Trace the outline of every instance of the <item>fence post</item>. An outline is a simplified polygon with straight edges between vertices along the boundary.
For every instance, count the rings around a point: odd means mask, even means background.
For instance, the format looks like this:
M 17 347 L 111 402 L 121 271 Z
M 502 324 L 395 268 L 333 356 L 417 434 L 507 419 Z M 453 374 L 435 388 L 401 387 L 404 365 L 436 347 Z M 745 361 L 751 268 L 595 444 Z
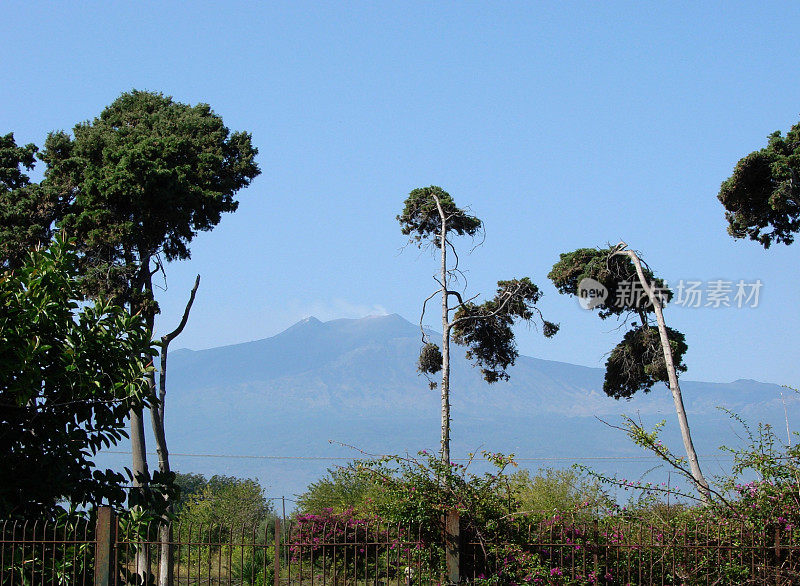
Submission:
M 111 507 L 107 506 L 98 507 L 96 524 L 95 541 L 95 578 L 94 582 L 95 586 L 112 586 L 114 583 L 114 563 L 113 550 L 116 531 L 116 517 Z
M 445 532 L 445 539 L 447 574 L 448 584 L 458 584 L 460 580 L 460 531 L 459 514 L 456 508 L 448 511 L 446 515 Z
M 273 563 L 274 575 L 274 586 L 280 586 L 280 554 L 281 532 L 281 520 L 276 516 L 275 522 L 274 539 L 274 559 Z

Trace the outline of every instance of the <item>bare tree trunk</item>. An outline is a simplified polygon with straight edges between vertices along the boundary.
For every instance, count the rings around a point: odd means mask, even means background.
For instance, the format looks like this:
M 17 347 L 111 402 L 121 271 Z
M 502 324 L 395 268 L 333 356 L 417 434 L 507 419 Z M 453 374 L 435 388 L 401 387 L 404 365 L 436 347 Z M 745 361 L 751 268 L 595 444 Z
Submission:
M 441 256 L 440 279 L 442 303 L 442 372 L 441 395 L 441 458 L 442 464 L 449 467 L 450 463 L 450 409 L 449 392 L 450 370 L 450 332 L 448 296 L 447 249 L 447 220 L 439 198 L 433 195 L 440 215 L 441 223 L 440 248 Z
M 172 569 L 173 563 L 172 528 L 168 514 L 170 507 L 167 503 L 165 513 L 162 518 L 158 530 L 159 551 L 158 586 L 171 586 L 173 582 L 173 573 Z M 169 457 L 166 442 L 163 421 L 163 403 L 151 406 L 151 420 L 157 449 L 159 471 L 166 474 L 170 472 Z M 155 396 L 155 381 L 152 380 L 153 393 Z M 162 366 L 164 360 L 162 348 Z
M 160 472 L 166 474 L 170 472 L 169 455 L 165 432 L 165 404 L 168 348 L 170 342 L 182 332 L 188 320 L 189 315 L 200 281 L 200 275 L 197 276 L 181 321 L 175 330 L 161 338 L 161 350 L 159 379 L 158 400 L 151 409 L 151 420 L 155 438 Z M 172 542 L 172 526 L 169 514 L 172 508 L 171 504 L 167 503 L 164 516 L 159 527 L 159 539 L 160 561 L 158 577 L 158 586 L 172 586 L 174 579 L 173 573 L 174 557 L 174 550 Z M 153 391 L 155 395 L 155 385 L 153 380 Z
M 661 300 L 656 294 L 651 284 L 647 282 L 638 256 L 631 250 L 624 249 L 617 252 L 628 256 L 633 261 L 640 282 L 653 305 L 656 316 L 661 343 L 668 375 L 669 385 L 673 398 L 683 441 L 696 487 L 704 503 L 708 503 L 710 498 L 709 486 L 701 471 L 691 436 L 677 375 L 675 368 L 662 308 Z

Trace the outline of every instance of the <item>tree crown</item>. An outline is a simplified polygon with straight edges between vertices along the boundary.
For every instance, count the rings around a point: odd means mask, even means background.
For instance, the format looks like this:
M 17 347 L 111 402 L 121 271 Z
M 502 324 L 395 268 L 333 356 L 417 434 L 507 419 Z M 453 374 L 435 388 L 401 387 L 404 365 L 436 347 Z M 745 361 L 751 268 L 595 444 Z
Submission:
M 638 314 L 653 311 L 652 305 L 644 298 L 642 303 L 634 307 L 625 302 L 623 289 L 620 284 L 633 282 L 638 284 L 638 277 L 632 261 L 626 256 L 611 254 L 615 251 L 610 248 L 581 248 L 568 253 L 562 253 L 559 260 L 553 267 L 548 276 L 560 293 L 575 296 L 579 295 L 578 287 L 583 279 L 592 279 L 603 285 L 608 292 L 608 296 L 603 304 L 598 307 L 598 315 L 602 320 L 612 316 L 619 316 L 632 311 Z M 647 281 L 659 291 L 665 303 L 672 299 L 672 293 L 662 279 L 656 278 L 648 267 L 642 266 Z
M 749 238 L 767 248 L 774 242 L 789 244 L 793 242 L 795 233 L 800 229 L 800 122 L 784 136 L 778 131 L 769 136 L 767 146 L 744 157 L 737 163 L 731 176 L 722 183 L 718 198 L 725 208 L 729 234 L 735 238 Z
M 426 242 L 434 241 L 437 236 L 441 236 L 442 220 L 439 210 L 440 205 L 445 216 L 446 231 L 462 235 L 474 236 L 480 229 L 482 225 L 481 221 L 456 206 L 451 196 L 441 188 L 436 186 L 413 189 L 405 201 L 403 212 L 397 218 L 402 228 L 402 233 L 421 246 Z
M 560 293 L 578 297 L 580 284 L 583 279 L 592 279 L 600 283 L 609 293 L 603 304 L 597 306 L 599 318 L 636 316 L 641 321 L 632 323 L 622 341 L 612 350 L 606 363 L 604 392 L 615 399 L 630 398 L 639 390 L 648 392 L 657 381 L 668 382 L 668 376 L 658 329 L 647 323 L 655 309 L 644 293 L 635 305 L 630 304 L 622 284 L 631 283 L 639 284 L 639 279 L 633 262 L 630 257 L 616 253 L 616 248 L 582 248 L 562 255 L 548 275 Z M 681 363 L 687 347 L 683 333 L 667 328 L 674 363 L 677 372 L 684 372 L 687 368 Z M 642 266 L 643 272 L 648 284 L 655 288 L 664 305 L 673 297 L 664 281 L 656 277 L 648 267 Z
M 649 392 L 655 383 L 660 381 L 667 383 L 669 379 L 658 329 L 654 326 L 644 326 L 629 330 L 621 342 L 612 350 L 606 362 L 606 370 L 603 389 L 607 395 L 616 399 L 624 398 L 629 399 L 638 391 Z M 683 356 L 688 349 L 684 334 L 671 328 L 667 328 L 668 337 L 676 372 L 684 372 L 688 369 L 683 363 Z
M 38 148 L 33 144 L 17 146 L 12 132 L 0 137 L 0 268 L 19 268 L 28 259 L 29 251 L 39 245 L 48 243 L 52 237 L 51 227 L 55 219 L 56 206 L 42 192 L 37 184 L 31 182 L 29 175 L 25 172 L 33 169 Z
M 190 258 L 189 243 L 198 232 L 210 230 L 219 222 L 223 213 L 235 211 L 239 203 L 233 199 L 236 192 L 250 183 L 260 172 L 255 161 L 257 150 L 251 143 L 251 136 L 244 132 L 232 133 L 206 103 L 190 106 L 158 93 L 135 91 L 123 94 L 92 121 L 75 125 L 72 137 L 63 132 L 50 133 L 41 157 L 48 165 L 42 187 L 70 204 L 60 221 L 61 227 L 79 238 L 89 263 L 95 267 L 95 287 L 126 296 L 125 287 L 132 280 L 130 265 L 145 266 L 152 256 L 161 254 L 167 261 Z

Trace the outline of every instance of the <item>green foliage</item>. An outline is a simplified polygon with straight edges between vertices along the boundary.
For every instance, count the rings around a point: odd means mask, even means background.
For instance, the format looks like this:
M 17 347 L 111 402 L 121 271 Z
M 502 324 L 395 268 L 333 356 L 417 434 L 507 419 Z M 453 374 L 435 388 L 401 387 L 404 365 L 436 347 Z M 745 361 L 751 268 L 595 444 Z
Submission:
M 421 246 L 428 242 L 436 242 L 437 237 L 441 237 L 442 220 L 436 200 L 438 200 L 446 219 L 446 228 L 449 233 L 473 236 L 479 231 L 482 225 L 481 221 L 477 218 L 456 207 L 452 197 L 440 187 L 432 186 L 412 190 L 405 201 L 404 210 L 397 218 L 401 225 L 402 233 L 407 235 Z
M 470 473 L 469 467 L 453 463 L 449 469 L 430 453 L 421 451 L 418 458 L 389 457 L 378 460 L 358 461 L 346 467 L 329 470 L 325 477 L 311 484 L 296 500 L 301 514 L 350 513 L 364 517 L 376 516 L 396 523 L 431 522 L 452 508 L 468 509 L 466 502 L 476 504 L 466 514 L 482 509 L 485 519 L 492 517 L 491 510 L 499 516 L 525 513 L 550 514 L 555 511 L 574 512 L 609 507 L 611 503 L 598 484 L 573 469 L 544 469 L 533 475 L 527 469 L 505 474 L 508 465 L 515 467 L 513 459 L 499 454 L 483 453 L 495 472 L 479 475 Z
M 658 328 L 654 326 L 646 326 L 632 329 L 626 333 L 623 339 L 611 352 L 606 362 L 606 369 L 603 389 L 606 394 L 616 399 L 625 398 L 629 399 L 638 391 L 649 392 L 654 384 L 659 381 L 668 383 L 668 375 Z M 683 356 L 688 348 L 683 333 L 667 327 L 668 337 L 676 372 L 685 372 L 687 368 L 682 362 Z
M 176 515 L 180 513 L 184 506 L 193 501 L 202 491 L 204 487 L 208 484 L 208 480 L 204 475 L 195 473 L 175 473 L 174 485 L 178 488 L 179 495 L 174 501 L 173 506 L 173 510 Z
M 55 219 L 57 206 L 47 198 L 37 184 L 31 183 L 30 178 L 25 172 L 33 169 L 35 162 L 35 154 L 39 151 L 35 145 L 16 146 L 13 133 L 4 136 L 0 135 L 0 268 L 18 268 L 27 260 L 29 252 L 38 245 L 48 243 L 52 236 L 52 225 Z
M 761 423 L 754 429 L 742 418 L 733 412 L 723 409 L 743 429 L 744 446 L 736 447 L 723 446 L 722 449 L 735 457 L 730 473 L 720 479 L 721 489 L 734 496 L 731 500 L 738 515 L 756 526 L 778 525 L 785 530 L 800 528 L 800 446 L 797 442 L 800 437 L 796 432 L 785 441 L 781 440 L 770 425 Z M 722 513 L 731 513 L 730 509 L 720 507 Z
M 380 499 L 381 491 L 371 480 L 360 473 L 355 467 L 343 467 L 334 469 L 329 469 L 325 477 L 309 485 L 304 493 L 298 496 L 297 501 L 298 511 L 303 514 L 318 513 L 328 509 L 336 513 L 341 513 L 349 510 L 365 512 L 373 509 L 375 500 Z
M 597 308 L 599 317 L 605 319 L 612 316 L 629 318 L 632 314 L 639 318 L 639 323 L 633 322 L 621 341 L 611 352 L 606 362 L 606 371 L 603 389 L 606 394 L 616 399 L 630 398 L 638 391 L 648 392 L 657 381 L 668 382 L 668 375 L 658 328 L 647 323 L 654 309 L 644 293 L 640 296 L 638 305 L 632 306 L 626 303 L 631 296 L 626 294 L 622 284 L 627 283 L 627 288 L 640 285 L 634 264 L 628 256 L 615 254 L 615 249 L 582 248 L 569 253 L 563 253 L 548 275 L 560 293 L 575 296 L 579 294 L 578 289 L 582 279 L 592 279 L 603 285 L 609 293 L 605 302 Z M 667 327 L 676 372 L 685 372 L 683 357 L 688 348 L 683 333 Z M 643 265 L 643 272 L 648 283 L 655 288 L 663 303 L 668 302 L 673 296 L 664 281 L 655 277 L 650 269 Z
M 0 540 L 3 544 L 0 560 L 0 585 L 5 586 L 38 586 L 42 584 L 50 584 L 62 586 L 90 583 L 94 572 L 95 547 L 92 542 L 95 519 L 90 514 L 59 510 L 46 523 L 41 520 L 37 522 L 0 522 Z M 20 542 L 28 542 L 21 547 Z
M 749 238 L 768 248 L 774 242 L 789 244 L 793 242 L 795 233 L 800 229 L 800 156 L 800 124 L 794 124 L 785 137 L 778 131 L 770 135 L 767 146 L 744 157 L 737 164 L 732 175 L 722 183 L 718 198 L 725 208 L 729 234 L 736 238 Z
M 236 580 L 240 580 L 243 585 L 250 586 L 273 586 L 275 580 L 273 563 L 274 555 L 274 546 L 267 546 L 255 548 L 247 548 L 240 556 L 232 555 L 233 563 L 231 570 L 232 577 Z
M 427 374 L 434 374 L 442 370 L 442 363 L 443 357 L 439 346 L 433 343 L 426 343 L 422 347 L 418 361 L 418 365 L 417 369 L 420 373 Z
M 246 528 L 257 526 L 266 521 L 272 512 L 272 507 L 265 497 L 263 489 L 256 480 L 216 475 L 211 477 L 199 492 L 195 493 L 183 507 L 179 515 L 181 524 L 207 527 Z
M 605 301 L 598 309 L 598 314 L 601 319 L 633 312 L 639 314 L 653 311 L 651 304 L 647 303 L 647 297 L 643 295 L 638 306 L 632 307 L 626 303 L 622 283 L 639 282 L 634 264 L 628 256 L 612 255 L 613 249 L 583 248 L 567 253 L 562 253 L 559 260 L 553 267 L 548 276 L 560 293 L 578 297 L 578 286 L 583 279 L 592 279 L 602 284 L 609 293 Z M 646 280 L 655 287 L 667 302 L 673 297 L 663 280 L 656 278 L 645 265 L 643 269 Z
M 459 307 L 453 321 L 453 342 L 467 347 L 467 358 L 473 360 L 480 367 L 485 380 L 490 383 L 500 380 L 508 380 L 509 376 L 506 369 L 513 364 L 518 356 L 512 326 L 515 319 L 530 320 L 542 314 L 535 305 L 541 297 L 541 291 L 525 276 L 524 278 L 498 282 L 497 294 L 493 299 L 480 304 L 468 302 Z M 551 337 L 558 331 L 558 325 L 542 319 L 544 336 Z
M 188 106 L 159 93 L 135 91 L 123 94 L 92 121 L 75 125 L 72 137 L 63 132 L 50 133 L 41 157 L 48 165 L 42 189 L 70 204 L 59 222 L 62 228 L 79 239 L 84 255 L 87 289 L 93 293 L 105 293 L 151 311 L 157 310 L 147 286 L 151 258 L 161 255 L 167 261 L 190 258 L 189 243 L 198 232 L 211 230 L 220 221 L 222 213 L 236 211 L 237 205 L 233 195 L 260 173 L 254 159 L 257 152 L 248 133 L 230 131 L 207 104 Z
M 594 476 L 636 493 L 626 508 L 614 507 L 598 484 L 573 470 L 545 470 L 534 476 L 526 472 L 504 473 L 511 460 L 498 454 L 485 454 L 495 470 L 483 475 L 469 473 L 468 466 L 443 466 L 438 457 L 422 452 L 418 458 L 387 458 L 359 463 L 355 471 L 384 492 L 376 498 L 362 500 L 362 510 L 318 511 L 304 520 L 303 549 L 315 548 L 308 569 L 324 567 L 323 559 L 341 561 L 341 557 L 324 544 L 332 543 L 334 531 L 350 532 L 347 548 L 363 541 L 352 537 L 353 528 L 376 518 L 421 528 L 420 579 L 434 578 L 443 571 L 442 538 L 444 513 L 459 510 L 466 575 L 477 584 L 636 584 L 640 575 L 655 583 L 765 584 L 780 572 L 783 577 L 796 575 L 799 565 L 786 551 L 800 536 L 800 447 L 780 441 L 769 426 L 759 426 L 755 432 L 745 425 L 747 446 L 730 450 L 736 459 L 732 471 L 711 493 L 715 497 L 710 506 L 697 507 L 675 502 L 675 497 L 697 501 L 699 496 L 669 486 Z M 676 457 L 658 438 L 663 423 L 650 430 L 628 417 L 621 428 L 634 442 L 674 465 L 689 482 L 693 478 L 684 458 Z M 353 469 L 340 478 L 343 486 L 353 483 Z M 376 550 L 376 569 L 386 567 Z M 783 558 L 778 558 L 776 543 L 781 544 Z M 524 514 L 536 509 L 540 514 Z M 372 566 L 365 570 L 372 577 Z
M 99 449 L 113 445 L 125 435 L 125 421 L 130 409 L 145 402 L 148 391 L 146 378 L 150 357 L 154 354 L 149 332 L 140 316 L 132 316 L 121 308 L 102 300 L 80 305 L 78 257 L 64 237 L 60 235 L 48 249 L 35 252 L 19 270 L 0 274 L 0 413 L 0 469 L 14 472 L 0 475 L 0 518 L 15 515 L 48 515 L 64 498 L 76 504 L 97 503 L 106 500 L 117 505 L 125 496 L 120 486 L 124 479 L 120 474 L 96 469 L 91 459 Z
M 429 544 L 439 543 L 444 527 L 445 515 L 451 511 L 459 511 L 462 535 L 484 542 L 496 538 L 508 524 L 510 515 L 515 509 L 515 500 L 506 488 L 504 471 L 509 466 L 516 466 L 512 457 L 486 452 L 481 453 L 492 470 L 482 474 L 472 473 L 470 469 L 474 455 L 470 454 L 470 461 L 467 465 L 455 463 L 444 464 L 437 455 L 424 451 L 416 457 L 389 456 L 375 460 L 359 462 L 357 469 L 360 475 L 376 487 L 362 513 L 373 514 L 390 523 L 420 527 L 422 540 Z
M 592 512 L 611 505 L 611 501 L 596 481 L 591 481 L 575 469 L 561 469 L 545 468 L 532 477 L 528 470 L 519 470 L 507 478 L 508 491 L 514 496 L 519 512 L 546 514 L 586 511 Z

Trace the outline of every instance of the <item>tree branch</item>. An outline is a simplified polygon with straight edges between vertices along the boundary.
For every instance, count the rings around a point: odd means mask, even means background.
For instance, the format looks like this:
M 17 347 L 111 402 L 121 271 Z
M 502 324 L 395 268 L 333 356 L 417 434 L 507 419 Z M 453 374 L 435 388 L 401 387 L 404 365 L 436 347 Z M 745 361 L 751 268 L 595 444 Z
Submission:
M 424 300 L 421 314 L 420 318 L 420 322 L 421 338 L 423 344 L 426 344 L 426 334 L 424 328 L 423 323 L 426 307 L 427 302 L 437 295 L 440 291 L 435 291 L 429 296 Z
M 166 379 L 167 363 L 168 347 L 171 341 L 177 337 L 183 330 L 188 320 L 189 315 L 195 299 L 196 294 L 200 281 L 200 276 L 198 273 L 193 287 L 190 293 L 190 297 L 185 308 L 182 318 L 178 326 L 171 332 L 161 337 L 161 369 L 159 375 L 159 403 L 158 408 L 159 418 L 163 427 L 164 421 L 164 401 L 166 393 Z
M 471 319 L 487 319 L 496 316 L 502 312 L 508 303 L 520 289 L 522 285 L 518 285 L 515 291 L 506 291 L 501 296 L 505 298 L 497 309 L 491 313 L 483 315 L 471 315 L 458 318 L 449 323 L 451 327 L 457 323 Z

